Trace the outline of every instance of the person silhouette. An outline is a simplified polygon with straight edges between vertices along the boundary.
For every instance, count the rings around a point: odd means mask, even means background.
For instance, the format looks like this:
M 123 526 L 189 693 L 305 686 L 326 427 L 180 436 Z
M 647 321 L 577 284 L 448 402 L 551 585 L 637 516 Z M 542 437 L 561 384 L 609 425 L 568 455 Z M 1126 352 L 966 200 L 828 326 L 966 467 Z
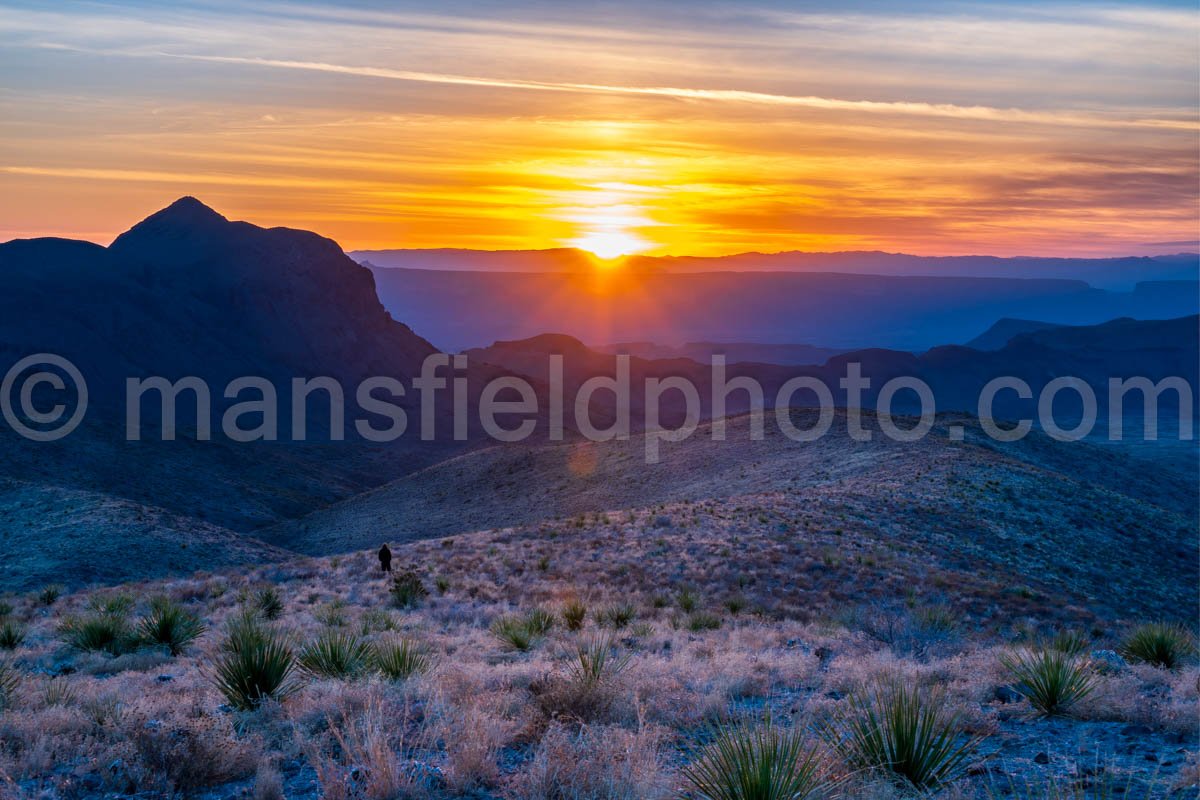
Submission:
M 381 570 L 386 573 L 390 573 L 391 567 L 392 554 L 387 544 L 385 542 L 378 552 L 378 557 L 380 562 Z

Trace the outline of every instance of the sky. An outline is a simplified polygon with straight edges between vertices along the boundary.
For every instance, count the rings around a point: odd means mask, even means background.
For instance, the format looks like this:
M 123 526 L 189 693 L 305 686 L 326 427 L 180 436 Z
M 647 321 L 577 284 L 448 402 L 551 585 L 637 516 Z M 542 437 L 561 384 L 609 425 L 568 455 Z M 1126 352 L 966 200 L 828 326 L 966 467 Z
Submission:
M 1195 250 L 1200 226 L 1200 15 L 1193 4 L 778 3 L 544 2 L 490 3 L 0 2 L 0 239 L 63 235 L 105 243 L 181 195 L 195 195 L 230 218 L 315 230 L 351 249 L 406 247 L 513 249 L 580 246 L 606 256 L 623 253 L 716 255 L 749 251 L 887 250 L 927 254 L 1122 255 Z

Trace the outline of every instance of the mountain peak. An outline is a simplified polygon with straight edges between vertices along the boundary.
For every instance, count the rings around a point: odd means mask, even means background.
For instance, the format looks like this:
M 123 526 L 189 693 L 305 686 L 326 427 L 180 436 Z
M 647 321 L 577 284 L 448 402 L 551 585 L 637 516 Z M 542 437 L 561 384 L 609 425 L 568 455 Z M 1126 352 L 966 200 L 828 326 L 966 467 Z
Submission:
M 138 223 L 115 239 L 109 248 L 114 252 L 135 257 L 140 256 L 149 260 L 175 261 L 188 258 L 204 246 L 224 237 L 226 232 L 233 224 L 223 216 L 194 197 L 184 196 Z
M 162 217 L 167 217 L 173 219 L 196 221 L 228 221 L 225 217 L 193 196 L 188 195 L 179 198 L 165 208 L 147 218 L 147 220 Z

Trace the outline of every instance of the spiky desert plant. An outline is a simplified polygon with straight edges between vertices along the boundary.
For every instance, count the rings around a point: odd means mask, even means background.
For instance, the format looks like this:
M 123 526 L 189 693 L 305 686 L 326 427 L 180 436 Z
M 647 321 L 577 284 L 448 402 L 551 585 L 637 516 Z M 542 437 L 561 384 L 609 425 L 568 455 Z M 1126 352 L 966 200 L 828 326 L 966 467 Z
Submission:
M 504 615 L 494 620 L 490 627 L 491 633 L 509 648 L 522 652 L 528 651 L 542 639 L 543 635 L 530 627 L 527 617 L 520 615 Z
M 0 710 L 11 708 L 15 700 L 16 693 L 21 681 L 21 674 L 11 662 L 6 660 L 0 660 Z
M 372 665 L 386 678 L 393 681 L 405 680 L 412 676 L 426 672 L 431 668 L 433 660 L 427 649 L 419 643 L 407 638 L 392 639 L 375 643 L 371 657 Z
M 957 778 L 983 737 L 962 735 L 960 715 L 949 711 L 943 695 L 935 691 L 925 691 L 894 681 L 877 686 L 872 690 L 853 693 L 825 726 L 825 736 L 853 769 L 878 770 L 921 791 L 939 787 Z
M 714 729 L 712 743 L 698 753 L 681 771 L 693 795 L 700 800 L 817 800 L 831 795 L 835 785 L 830 779 L 819 746 L 807 741 L 800 729 L 778 727 L 769 722 L 759 725 L 726 727 Z
M 282 700 L 299 688 L 295 678 L 296 661 L 293 649 L 283 635 L 264 626 L 248 613 L 232 620 L 211 675 L 212 681 L 231 706 L 239 710 L 253 710 L 267 699 Z
M 390 591 L 394 601 L 398 607 L 404 609 L 416 607 L 429 594 L 416 570 L 406 569 L 398 572 L 394 575 Z
M 62 595 L 64 590 L 63 587 L 57 584 L 50 584 L 43 587 L 38 594 L 38 601 L 41 605 L 48 606 L 53 605 Z
M 131 652 L 137 649 L 138 643 L 128 620 L 123 614 L 115 613 L 97 612 L 81 617 L 67 618 L 59 628 L 60 634 L 68 645 L 77 650 L 106 652 L 112 655 L 119 655 Z
M 164 646 L 172 656 L 178 656 L 207 630 L 206 625 L 198 616 L 188 611 L 178 603 L 166 597 L 159 597 L 152 601 L 149 613 L 140 620 L 137 630 L 138 637 L 148 644 Z
M 636 617 L 637 609 L 633 604 L 625 602 L 611 605 L 601 610 L 598 616 L 599 621 L 615 629 L 624 629 Z
M 552 630 L 556 622 L 556 618 L 554 614 L 538 607 L 528 612 L 525 616 L 526 625 L 531 632 L 539 636 L 544 636 Z
M 1072 705 L 1088 696 L 1095 689 L 1096 677 L 1089 662 L 1085 659 L 1053 649 L 1036 649 L 1001 655 L 1000 661 L 1013 679 L 1013 689 L 1027 699 L 1035 709 L 1045 716 L 1063 715 Z
M 1046 644 L 1049 648 L 1071 656 L 1080 656 L 1087 652 L 1091 644 L 1090 638 L 1085 634 L 1077 630 L 1066 629 L 1058 631 Z
M 342 678 L 354 678 L 359 677 L 368 671 L 372 662 L 372 651 L 370 645 L 355 634 L 336 630 L 327 630 L 302 650 L 298 658 L 299 666 L 308 674 L 321 677 Z
M 1168 669 L 1175 669 L 1196 652 L 1196 641 L 1193 633 L 1180 625 L 1165 623 L 1148 623 L 1135 628 L 1123 642 L 1119 651 L 1126 659 Z
M 253 598 L 253 603 L 263 618 L 269 621 L 273 621 L 281 617 L 285 607 L 281 596 L 277 588 L 273 586 L 265 586 L 256 591 Z
M 689 631 L 694 632 L 700 632 L 719 629 L 722 625 L 720 618 L 713 614 L 702 611 L 697 611 L 689 615 L 686 621 L 686 625 Z
M 14 650 L 22 644 L 26 637 L 26 628 L 12 619 L 7 619 L 0 623 L 0 649 L 9 650 Z
M 587 612 L 587 606 L 581 601 L 573 599 L 566 602 L 563 607 L 562 612 L 563 621 L 569 631 L 579 631 L 583 627 Z
M 618 652 L 613 635 L 606 635 L 578 643 L 568 668 L 571 679 L 584 688 L 593 688 L 613 681 L 629 666 L 631 654 Z
M 678 592 L 676 599 L 679 609 L 685 613 L 692 613 L 700 606 L 700 599 L 699 595 L 695 590 L 685 587 Z

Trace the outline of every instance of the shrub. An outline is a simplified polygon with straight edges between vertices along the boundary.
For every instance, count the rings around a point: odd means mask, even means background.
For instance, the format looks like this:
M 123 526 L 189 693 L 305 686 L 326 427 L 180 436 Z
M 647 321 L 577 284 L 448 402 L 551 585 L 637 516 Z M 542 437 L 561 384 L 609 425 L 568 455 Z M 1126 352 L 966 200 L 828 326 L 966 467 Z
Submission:
M 132 595 L 122 592 L 109 595 L 94 595 L 87 601 L 87 608 L 97 613 L 115 616 L 123 616 L 128 614 L 134 605 L 135 601 Z
M 419 575 L 414 570 L 408 569 L 396 573 L 393 578 L 390 591 L 397 606 L 403 609 L 414 608 L 428 595 L 428 591 L 423 584 Z
M 45 606 L 52 606 L 62 595 L 64 590 L 62 586 L 55 584 L 50 584 L 42 588 L 38 594 L 38 602 Z
M 384 676 L 392 681 L 404 680 L 414 675 L 426 672 L 432 665 L 432 657 L 424 647 L 408 638 L 376 643 L 371 655 L 372 665 Z
M 610 626 L 615 629 L 624 629 L 636 616 L 636 608 L 630 603 L 619 603 L 607 607 L 599 613 L 598 618 L 602 623 Z
M 444 576 L 437 576 L 435 579 L 435 587 L 439 594 L 444 594 L 449 590 L 451 585 L 449 579 Z
M 231 706 L 239 710 L 254 710 L 267 698 L 281 700 L 299 688 L 294 679 L 296 663 L 293 650 L 283 636 L 261 625 L 249 614 L 233 620 L 212 674 L 212 681 Z
M 1075 630 L 1060 630 L 1048 643 L 1049 648 L 1069 656 L 1080 656 L 1087 652 L 1091 645 L 1091 640 L 1086 634 Z
M 801 731 L 795 728 L 783 729 L 768 723 L 762 725 L 719 728 L 714 731 L 713 742 L 696 754 L 694 760 L 682 769 L 683 776 L 697 800 L 814 800 L 831 796 L 835 785 L 829 779 L 820 751 L 816 745 L 807 743 Z
M 0 649 L 9 650 L 14 650 L 22 644 L 26 637 L 26 628 L 13 620 L 4 620 L 0 625 Z
M 566 626 L 569 631 L 579 631 L 583 627 L 587 611 L 586 605 L 580 601 L 576 600 L 570 600 L 564 606 L 562 612 L 563 619 Z
M 285 606 L 278 589 L 273 586 L 268 586 L 258 589 L 253 598 L 253 604 L 263 618 L 272 622 L 282 616 Z
M 45 686 L 43 698 L 44 704 L 48 707 L 64 707 L 74 704 L 77 695 L 66 677 L 57 677 L 50 680 Z
M 1001 663 L 1014 679 L 1013 689 L 1026 698 L 1042 714 L 1048 716 L 1063 714 L 1075 703 L 1089 695 L 1094 688 L 1096 679 L 1087 660 L 1052 649 L 1039 649 L 1000 656 Z
M 619 654 L 612 633 L 584 642 L 578 643 L 567 664 L 565 672 L 554 673 L 535 681 L 530 687 L 540 709 L 550 719 L 566 718 L 582 722 L 593 722 L 605 717 L 616 698 L 618 687 L 617 680 L 630 663 L 630 654 Z
M 1157 667 L 1172 669 L 1179 667 L 1185 659 L 1196 653 L 1196 642 L 1191 632 L 1179 625 L 1163 623 L 1152 623 L 1138 626 L 1121 645 L 1120 654 L 1129 660 L 1150 664 Z
M 721 620 L 715 615 L 702 611 L 698 611 L 689 615 L 686 624 L 689 631 L 696 632 L 719 629 L 721 626 Z
M 535 608 L 526 614 L 525 618 L 526 624 L 530 631 L 539 636 L 543 636 L 553 629 L 556 621 L 555 615 L 541 608 Z
M 700 601 L 698 593 L 689 588 L 684 588 L 679 591 L 676 600 L 679 609 L 685 613 L 692 613 L 699 607 Z
M 519 615 L 504 615 L 494 620 L 490 627 L 491 632 L 507 646 L 516 651 L 525 652 L 529 650 L 543 638 L 542 634 L 530 626 L 528 617 Z
M 314 612 L 314 618 L 323 625 L 334 628 L 345 626 L 348 620 L 345 611 L 346 603 L 338 598 L 333 601 L 323 605 Z
M 15 666 L 9 661 L 0 660 L 0 710 L 11 708 L 15 700 L 15 696 L 21 680 L 21 675 Z
M 120 614 L 99 612 L 79 618 L 69 618 L 60 627 L 60 634 L 70 647 L 83 651 L 103 651 L 115 656 L 132 652 L 137 649 L 139 644 L 125 616 Z
M 140 621 L 137 632 L 140 639 L 146 643 L 165 646 L 172 656 L 178 656 L 206 631 L 206 626 L 198 616 L 187 611 L 179 604 L 167 598 L 156 598 L 151 604 L 150 613 Z
M 983 737 L 963 737 L 960 732 L 960 716 L 947 711 L 944 698 L 939 692 L 924 692 L 895 681 L 868 692 L 853 693 L 825 727 L 826 736 L 852 768 L 881 771 L 920 790 L 933 789 L 956 779 Z
M 614 639 L 611 635 L 597 638 L 578 644 L 569 668 L 569 675 L 581 686 L 592 687 L 611 682 L 626 669 L 632 656 L 627 653 L 619 655 L 616 651 Z
M 353 634 L 328 629 L 303 649 L 298 658 L 298 664 L 306 673 L 316 676 L 335 678 L 354 678 L 362 676 L 369 670 L 372 660 L 372 650 L 369 644 Z
M 736 595 L 726 599 L 724 603 L 725 608 L 733 615 L 737 615 L 747 607 L 747 603 L 744 597 Z

